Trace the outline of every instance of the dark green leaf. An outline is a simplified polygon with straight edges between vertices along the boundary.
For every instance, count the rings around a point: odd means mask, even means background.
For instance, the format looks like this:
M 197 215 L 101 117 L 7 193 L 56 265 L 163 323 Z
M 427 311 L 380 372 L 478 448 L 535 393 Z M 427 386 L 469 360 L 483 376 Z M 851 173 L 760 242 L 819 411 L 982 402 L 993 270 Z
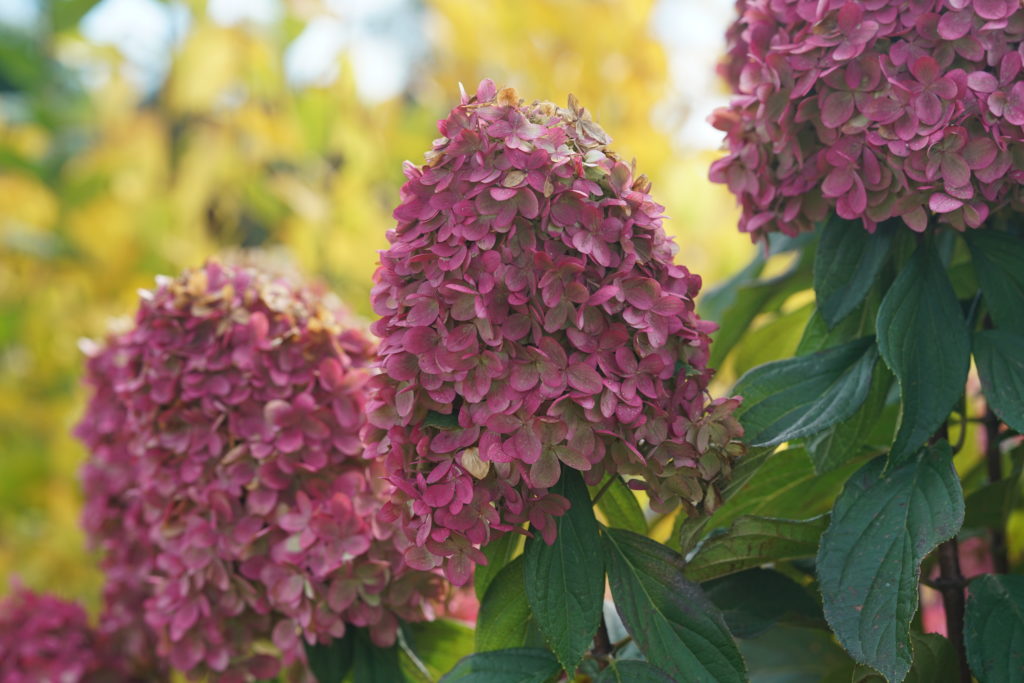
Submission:
M 525 645 L 531 614 L 527 600 L 523 574 L 523 559 L 520 555 L 499 572 L 490 585 L 481 603 L 478 615 L 476 633 L 476 650 L 481 651 L 501 650 L 513 646 Z
M 426 667 L 433 680 L 453 668 L 461 658 L 474 652 L 474 630 L 462 623 L 449 619 L 437 619 L 430 622 L 403 624 L 402 629 L 409 647 Z
M 794 626 L 786 624 L 777 624 L 755 638 L 740 640 L 740 649 L 749 666 L 751 683 L 849 683 L 854 664 L 835 642 L 827 630 Z
M 963 393 L 970 361 L 970 337 L 961 309 L 943 266 L 934 248 L 922 244 L 887 293 L 880 307 L 877 320 L 878 347 L 883 358 L 899 382 L 903 407 L 899 428 L 889 456 L 895 466 L 912 456 L 945 420 Z
M 742 485 L 727 488 L 724 504 L 709 518 L 684 519 L 674 534 L 679 540 L 681 550 L 688 552 L 707 532 L 730 526 L 734 520 L 744 515 L 756 515 L 786 518 L 822 514 L 830 509 L 843 484 L 858 466 L 858 461 L 852 461 L 833 471 L 817 477 L 805 451 L 800 448 L 792 448 L 768 455 L 752 474 L 745 473 L 746 459 L 764 457 L 750 454 L 741 460 L 736 470 L 737 475 L 744 473 L 745 481 L 733 481 Z
M 578 471 L 564 467 L 560 479 L 550 492 L 566 497 L 571 505 L 570 510 L 556 520 L 557 536 L 555 543 L 549 546 L 537 536 L 529 541 L 524 552 L 524 576 L 527 599 L 536 622 L 546 641 L 567 672 L 573 672 L 592 642 L 600 622 L 604 591 L 604 568 L 599 531 L 586 486 Z
M 455 668 L 441 679 L 440 683 L 532 683 L 544 683 L 554 677 L 561 669 L 554 655 L 546 650 L 535 648 L 514 648 L 475 654 L 462 659 Z
M 596 506 L 603 514 L 609 526 L 626 529 L 644 535 L 648 532 L 647 524 L 643 511 L 632 490 L 625 484 L 620 476 L 615 475 L 614 480 L 604 491 Z M 606 485 L 610 475 L 606 475 L 604 479 L 596 486 L 589 488 L 592 496 Z
M 400 683 L 406 679 L 401 670 L 399 659 L 399 648 L 396 644 L 386 649 L 374 645 L 367 631 L 361 628 L 356 630 L 354 642 L 354 649 L 353 676 L 354 683 Z
M 939 634 L 921 634 L 914 632 L 911 636 L 913 647 L 913 665 L 902 683 L 959 683 L 959 667 L 955 651 L 949 640 Z M 872 682 L 885 683 L 885 678 L 868 667 L 859 665 L 852 677 L 852 683 L 865 683 Z
M 458 414 L 445 414 L 430 410 L 425 417 L 423 423 L 423 427 L 436 427 L 440 429 L 459 429 Z
M 351 668 L 354 660 L 354 644 L 356 640 L 354 630 L 350 630 L 343 638 L 334 640 L 328 644 L 322 644 L 310 645 L 304 642 L 304 646 L 310 669 L 319 683 L 341 683 Z
M 964 639 L 970 668 L 979 681 L 986 683 L 1018 683 L 1024 679 L 1024 575 L 996 575 L 990 574 L 974 578 L 969 585 L 969 595 L 966 607 Z
M 808 439 L 806 446 L 809 455 L 818 473 L 828 472 L 842 465 L 863 452 L 864 448 L 869 445 L 871 432 L 883 412 L 893 379 L 892 375 L 882 362 L 876 362 L 867 398 L 854 414 L 845 420 Z M 884 445 L 888 445 L 888 439 Z
M 968 231 L 966 235 L 974 263 L 976 276 L 981 287 L 986 305 L 997 328 L 1020 335 L 1024 335 L 1024 280 L 1024 239 L 1005 233 L 987 229 Z
M 708 596 L 722 612 L 728 626 L 733 635 L 739 638 L 755 637 L 769 627 L 790 615 L 801 617 L 806 619 L 821 618 L 820 609 L 806 589 L 785 575 L 770 569 L 752 569 L 704 583 L 702 587 Z
M 1024 336 L 1000 330 L 987 330 L 974 334 L 974 353 L 985 397 L 992 410 L 1008 425 L 1020 433 L 1024 433 Z M 1024 318 L 1024 307 L 1019 314 Z M 1024 271 L 1024 261 L 1019 267 Z
M 819 432 L 851 416 L 864 401 L 870 388 L 872 371 L 877 354 L 872 337 L 866 337 L 806 356 L 772 362 L 749 371 L 737 382 L 734 392 L 745 397 L 738 416 L 746 431 L 748 442 L 756 446 L 773 445 Z
M 892 231 L 881 227 L 873 234 L 866 232 L 861 220 L 847 220 L 833 214 L 822 228 L 814 263 L 814 286 L 818 309 L 830 330 L 834 327 L 860 304 L 873 284 L 882 266 L 888 258 L 892 239 Z
M 519 547 L 519 543 L 522 537 L 517 533 L 506 533 L 488 544 L 482 549 L 488 560 L 488 564 L 477 566 L 474 571 L 474 588 L 478 599 L 482 599 L 490 584 L 500 571 L 509 563 Z
M 594 683 L 673 683 L 673 679 L 660 669 L 648 662 L 637 660 L 612 660 L 607 667 L 594 679 Z
M 952 462 L 951 447 L 943 440 L 924 450 L 901 466 L 882 475 L 886 458 L 875 458 L 852 477 L 834 505 L 831 524 L 822 537 L 816 564 L 825 615 L 839 640 L 856 661 L 871 666 L 893 680 L 901 680 L 909 670 L 912 662 L 909 626 L 918 604 L 917 585 L 922 558 L 942 541 L 954 535 L 962 524 L 964 513 L 962 489 Z
M 686 564 L 685 573 L 690 580 L 701 582 L 759 566 L 768 562 L 814 556 L 818 548 L 818 541 L 828 522 L 828 518 L 824 516 L 806 520 L 795 520 L 748 516 L 738 518 L 727 532 L 712 537 L 704 542 L 694 557 Z
M 971 528 L 986 528 L 1005 525 L 1019 491 L 1018 476 L 1012 476 L 983 486 L 966 497 L 965 504 L 966 508 L 964 526 Z
M 677 679 L 691 681 L 712 681 L 722 683 L 745 680 L 744 663 L 720 612 L 697 585 L 683 578 L 683 558 L 666 547 L 642 536 L 624 530 L 606 529 L 603 535 L 609 563 L 609 578 L 616 608 L 624 624 L 647 659 Z

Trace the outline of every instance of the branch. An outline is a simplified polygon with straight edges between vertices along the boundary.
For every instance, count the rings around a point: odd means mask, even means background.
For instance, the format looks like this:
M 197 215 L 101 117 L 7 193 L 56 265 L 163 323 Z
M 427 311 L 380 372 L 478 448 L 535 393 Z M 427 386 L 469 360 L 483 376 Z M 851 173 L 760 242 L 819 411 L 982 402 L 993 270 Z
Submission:
M 940 581 L 934 582 L 942 595 L 948 635 L 957 653 L 960 669 L 960 678 L 963 683 L 971 683 L 972 679 L 968 666 L 963 637 L 965 603 L 964 588 L 965 580 L 960 569 L 956 537 L 940 544 L 938 548 L 938 556 L 940 571 Z
M 1001 455 L 1000 451 L 999 420 L 987 406 L 983 419 L 986 437 L 985 455 L 989 483 L 1000 481 L 1003 477 Z M 999 574 L 1009 573 L 1008 555 L 1006 533 L 1002 521 L 990 529 L 991 547 L 994 571 Z

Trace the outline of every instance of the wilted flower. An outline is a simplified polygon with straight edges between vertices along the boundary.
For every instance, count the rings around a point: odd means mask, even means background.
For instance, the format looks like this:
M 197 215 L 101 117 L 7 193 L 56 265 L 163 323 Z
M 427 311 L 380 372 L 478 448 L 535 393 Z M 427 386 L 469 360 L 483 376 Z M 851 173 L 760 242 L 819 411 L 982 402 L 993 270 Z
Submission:
M 145 657 L 150 638 L 173 668 L 227 682 L 275 677 L 280 665 L 302 659 L 301 637 L 311 642 L 341 637 L 349 624 L 367 628 L 378 645 L 394 643 L 398 619 L 419 620 L 432 616 L 430 601 L 442 587 L 438 576 L 409 570 L 403 561 L 404 537 L 374 520 L 387 488 L 378 464 L 366 458 L 357 435 L 364 422 L 364 393 L 373 346 L 361 332 L 346 328 L 328 300 L 251 269 L 211 263 L 144 294 L 134 326 L 90 354 L 88 380 L 95 392 L 77 432 L 93 452 L 84 472 L 87 503 L 84 526 L 102 553 L 107 577 L 105 626 L 136 657 Z M 273 642 L 282 657 L 270 656 L 258 641 Z
M 113 677 L 102 651 L 99 635 L 89 626 L 86 613 L 80 605 L 48 595 L 35 593 L 17 586 L 12 593 L 0 602 L 0 680 L 4 683 L 39 683 L 44 681 L 58 683 L 93 683 L 128 679 Z
M 720 70 L 737 93 L 730 106 L 712 114 L 712 123 L 726 133 L 727 155 L 712 165 L 711 179 L 728 185 L 742 206 L 741 229 L 756 238 L 777 230 L 792 235 L 810 228 L 831 209 L 845 219 L 858 219 L 872 233 L 879 222 L 897 218 L 918 233 L 932 222 L 947 223 L 960 230 L 982 226 L 991 213 L 1005 207 L 1024 208 L 1024 146 L 1024 83 L 1019 79 L 1024 57 L 1024 13 L 1018 0 L 923 0 L 914 2 L 826 0 L 738 0 L 739 20 L 727 31 L 728 55 Z
M 372 328 L 382 339 L 378 360 L 384 373 L 371 380 L 367 448 L 383 455 L 396 494 L 383 511 L 386 520 L 398 519 L 414 544 L 405 554 L 410 565 L 425 569 L 442 565 L 453 584 L 465 584 L 475 563 L 486 561 L 479 549 L 496 535 L 530 523 L 550 544 L 555 538 L 553 518 L 565 513 L 569 501 L 550 492 L 564 466 L 582 471 L 587 482 L 595 485 L 606 474 L 629 474 L 633 487 L 646 489 L 659 509 L 683 504 L 689 512 L 713 508 L 718 498 L 716 482 L 729 473 L 740 428 L 731 415 L 737 399 L 708 403 L 708 332 L 714 328 L 693 313 L 701 278 L 672 261 L 677 248 L 661 229 L 661 208 L 648 193 L 650 183 L 608 149 L 609 138 L 571 98 L 568 110 L 549 103 L 522 104 L 513 90 L 497 91 L 487 80 L 440 124 L 441 135 L 422 168 L 408 164 L 390 247 L 382 256 L 371 299 L 380 318 Z

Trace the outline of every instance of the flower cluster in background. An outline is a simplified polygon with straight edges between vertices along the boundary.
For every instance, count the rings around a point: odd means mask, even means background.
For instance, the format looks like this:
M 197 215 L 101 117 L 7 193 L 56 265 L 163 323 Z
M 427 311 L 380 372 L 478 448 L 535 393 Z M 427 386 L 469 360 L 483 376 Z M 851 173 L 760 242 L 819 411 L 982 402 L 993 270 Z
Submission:
M 90 353 L 87 380 L 95 392 L 77 432 L 93 453 L 84 471 L 87 504 L 83 522 L 95 545 L 103 552 L 102 567 L 108 577 L 102 627 L 134 661 L 145 661 L 152 648 L 175 669 L 225 682 L 272 678 L 284 664 L 302 660 L 301 639 L 324 642 L 343 636 L 347 625 L 366 627 L 377 645 L 393 644 L 399 620 L 416 621 L 432 617 L 432 602 L 445 589 L 439 575 L 409 570 L 403 560 L 405 536 L 375 521 L 388 487 L 376 463 L 367 459 L 357 436 L 364 422 L 364 393 L 374 346 L 360 331 L 342 327 L 343 317 L 330 300 L 254 269 L 211 263 L 144 294 L 134 325 Z
M 920 233 L 932 222 L 947 223 L 960 230 L 980 227 L 992 212 L 1007 206 L 1024 210 L 1024 78 L 1024 13 L 1018 0 L 924 0 L 917 2 L 822 0 L 738 0 L 739 18 L 728 34 L 728 56 L 720 70 L 737 93 L 730 107 L 716 111 L 711 122 L 726 133 L 727 155 L 712 166 L 711 179 L 728 185 L 742 207 L 740 228 L 756 239 L 776 230 L 791 235 L 810 228 L 831 209 L 845 219 L 860 219 L 870 232 L 882 221 L 896 218 Z
M 731 415 L 737 399 L 708 402 L 708 333 L 714 327 L 695 316 L 693 300 L 702 280 L 672 260 L 677 248 L 661 227 L 661 207 L 650 198 L 648 181 L 606 148 L 610 139 L 571 98 L 567 110 L 548 103 L 522 104 L 516 92 L 485 81 L 440 123 L 441 134 L 423 167 L 406 165 L 407 180 L 372 292 L 382 374 L 372 379 L 365 440 L 371 454 L 383 456 L 395 491 L 383 514 L 387 520 L 398 519 L 414 545 L 406 553 L 407 562 L 424 570 L 442 565 L 449 580 L 461 586 L 484 558 L 478 547 L 529 522 L 550 544 L 555 536 L 552 519 L 567 510 L 567 500 L 550 492 L 563 466 L 582 471 L 587 482 L 595 485 L 606 474 L 628 474 L 634 487 L 647 489 L 656 510 L 682 505 L 691 513 L 715 508 L 717 480 L 729 474 L 741 428 Z
M 106 676 L 116 670 L 102 644 L 99 635 L 89 626 L 86 613 L 81 606 L 49 595 L 40 595 L 23 588 L 17 588 L 0 603 L 0 680 L 4 683 L 37 683 L 41 681 L 98 683 L 99 681 L 131 679 Z

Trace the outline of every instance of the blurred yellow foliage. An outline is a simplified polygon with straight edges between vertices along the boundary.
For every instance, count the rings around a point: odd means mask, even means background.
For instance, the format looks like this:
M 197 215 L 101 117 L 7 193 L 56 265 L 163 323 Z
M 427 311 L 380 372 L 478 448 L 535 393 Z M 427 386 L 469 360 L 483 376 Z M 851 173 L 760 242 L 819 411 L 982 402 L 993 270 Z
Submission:
M 653 0 L 528 0 L 480 3 L 461 0 L 430 0 L 425 14 L 430 57 L 417 64 L 407 93 L 377 104 L 360 102 L 352 69 L 343 54 L 337 78 L 328 86 L 293 89 L 284 77 L 284 50 L 319 4 L 294 2 L 278 26 L 220 26 L 204 16 L 200 1 L 189 32 L 175 54 L 168 78 L 154 94 L 141 95 L 125 77 L 118 52 L 88 42 L 73 29 L 52 39 L 104 66 L 106 76 L 71 94 L 46 95 L 52 83 L 34 83 L 40 92 L 0 93 L 0 444 L 0 594 L 13 573 L 34 587 L 84 599 L 95 608 L 100 578 L 76 524 L 81 504 L 76 473 L 86 453 L 68 434 L 84 404 L 78 338 L 103 336 L 111 318 L 131 314 L 139 287 L 151 287 L 154 274 L 176 272 L 226 248 L 283 245 L 303 270 L 324 279 L 357 312 L 368 318 L 371 279 L 403 178 L 401 161 L 419 162 L 436 134 L 435 122 L 458 100 L 457 82 L 472 90 L 484 76 L 517 88 L 524 97 L 562 102 L 573 91 L 615 140 L 615 148 L 651 177 L 681 245 L 680 260 L 714 283 L 746 261 L 752 248 L 735 229 L 736 212 L 725 190 L 705 180 L 711 153 L 679 153 L 665 132 L 652 129 L 651 112 L 667 94 L 667 57 L 648 31 Z M 20 97 L 28 105 L 8 108 L 3 102 Z

